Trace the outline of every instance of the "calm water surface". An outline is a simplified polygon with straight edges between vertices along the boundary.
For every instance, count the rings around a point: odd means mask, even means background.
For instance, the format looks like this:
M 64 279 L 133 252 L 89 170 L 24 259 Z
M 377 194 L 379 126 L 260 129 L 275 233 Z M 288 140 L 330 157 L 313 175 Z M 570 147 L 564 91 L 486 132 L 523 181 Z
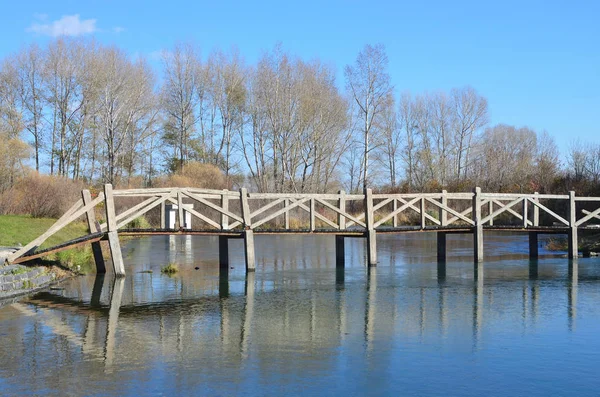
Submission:
M 346 241 L 346 270 L 336 270 L 333 236 L 260 236 L 256 238 L 257 270 L 246 278 L 239 239 L 230 242 L 231 269 L 227 275 L 218 275 L 218 241 L 215 237 L 156 236 L 123 242 L 127 278 L 85 276 L 62 283 L 63 290 L 46 291 L 0 307 L 0 394 L 5 395 L 324 395 L 600 395 L 600 259 L 580 259 L 573 265 L 542 250 L 539 262 L 528 261 L 526 236 L 486 233 L 486 260 L 483 271 L 475 272 L 471 257 L 472 244 L 468 235 L 449 237 L 449 261 L 445 268 L 437 266 L 435 233 L 378 237 L 379 266 L 366 269 L 364 243 L 360 238 Z M 181 272 L 171 277 L 160 274 L 160 266 L 170 262 L 180 263 Z

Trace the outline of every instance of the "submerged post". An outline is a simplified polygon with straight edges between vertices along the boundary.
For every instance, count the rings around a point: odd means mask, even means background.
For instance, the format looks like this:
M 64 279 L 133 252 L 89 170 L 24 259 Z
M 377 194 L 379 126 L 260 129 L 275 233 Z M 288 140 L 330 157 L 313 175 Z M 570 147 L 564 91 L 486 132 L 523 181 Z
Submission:
M 228 243 L 229 237 L 227 236 L 221 235 L 217 238 L 219 238 L 219 262 L 220 270 L 228 270 L 229 264 L 229 260 Z
M 335 238 L 336 263 L 336 268 L 341 268 L 345 267 L 345 237 L 342 235 L 336 235 Z
M 530 259 L 537 259 L 539 254 L 538 241 L 538 232 L 534 231 L 530 231 L 529 234 L 529 255 Z
M 376 239 L 376 232 L 374 226 L 374 215 L 373 204 L 372 189 L 365 189 L 364 193 L 365 195 L 365 216 L 367 232 L 366 233 L 367 240 L 367 244 L 368 266 L 376 266 L 377 262 Z
M 251 215 L 248 200 L 248 194 L 246 188 L 240 188 L 240 198 L 242 218 L 244 222 L 243 225 L 244 230 L 243 232 L 245 256 L 246 268 L 247 271 L 255 271 L 255 258 L 254 243 L 253 232 L 251 228 Z
M 568 256 L 571 260 L 578 257 L 578 233 L 576 223 L 577 220 L 576 215 L 576 210 L 575 191 L 569 191 L 569 221 L 568 244 Z
M 106 273 L 106 269 L 101 246 L 100 241 L 91 243 L 91 245 L 94 259 L 96 267 L 96 273 L 101 274 Z M 95 209 L 91 208 L 90 210 L 86 212 L 86 216 L 88 225 L 88 232 L 92 234 L 99 232 L 99 231 L 96 225 Z M 82 191 L 82 197 L 84 206 L 90 204 L 92 200 L 91 197 L 90 191 L 86 189 Z
M 117 229 L 116 217 L 114 204 L 113 189 L 112 184 L 104 184 L 105 201 L 105 205 L 107 224 L 107 233 L 114 272 L 116 276 L 125 276 L 125 272 Z
M 474 241 L 474 262 L 477 263 L 483 262 L 483 228 L 481 212 L 481 188 L 477 186 L 474 190 L 474 193 L 472 205 L 473 206 L 472 210 L 474 225 L 473 231 Z

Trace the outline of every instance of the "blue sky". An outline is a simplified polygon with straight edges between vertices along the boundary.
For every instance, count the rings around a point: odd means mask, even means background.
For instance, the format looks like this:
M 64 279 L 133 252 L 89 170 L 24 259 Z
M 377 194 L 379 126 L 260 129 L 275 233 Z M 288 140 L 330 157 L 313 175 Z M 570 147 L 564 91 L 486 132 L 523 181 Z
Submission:
M 335 66 L 338 71 L 338 83 L 343 86 L 343 66 L 354 61 L 359 50 L 366 44 L 384 43 L 388 55 L 390 72 L 397 93 L 408 91 L 419 93 L 471 85 L 489 100 L 492 123 L 505 123 L 547 131 L 555 137 L 563 153 L 574 139 L 600 144 L 600 129 L 597 119 L 600 106 L 600 1 L 452 1 L 301 1 L 220 1 L 214 2 L 173 0 L 167 1 L 89 0 L 5 1 L 0 26 L 0 58 L 31 42 L 44 42 L 59 31 L 96 37 L 101 42 L 115 44 L 132 54 L 141 54 L 153 59 L 160 50 L 179 42 L 195 42 L 207 54 L 211 49 L 237 47 L 248 63 L 254 63 L 262 52 L 281 42 L 286 50 L 305 59 L 318 58 Z

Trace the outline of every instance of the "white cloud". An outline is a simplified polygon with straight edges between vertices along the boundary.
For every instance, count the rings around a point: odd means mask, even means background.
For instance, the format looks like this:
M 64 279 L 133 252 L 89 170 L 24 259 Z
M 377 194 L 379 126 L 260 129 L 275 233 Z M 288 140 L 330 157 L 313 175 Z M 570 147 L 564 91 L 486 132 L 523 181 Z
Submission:
M 73 15 L 66 15 L 57 20 L 47 23 L 33 23 L 26 31 L 55 37 L 60 36 L 77 36 L 94 33 L 98 30 L 96 26 L 96 19 L 92 19 L 80 20 L 80 15 L 77 14 Z
M 112 28 L 113 32 L 117 34 L 121 33 L 125 31 L 125 28 L 118 26 Z

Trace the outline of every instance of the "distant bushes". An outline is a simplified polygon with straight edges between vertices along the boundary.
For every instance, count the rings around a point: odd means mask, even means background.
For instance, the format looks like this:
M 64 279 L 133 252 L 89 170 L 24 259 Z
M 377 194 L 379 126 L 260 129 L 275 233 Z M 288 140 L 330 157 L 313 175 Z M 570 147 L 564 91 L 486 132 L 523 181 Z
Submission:
M 0 194 L 0 214 L 4 215 L 9 214 L 26 214 L 36 218 L 41 218 L 46 217 L 53 218 L 57 218 L 63 215 L 75 202 L 80 196 L 84 185 L 80 182 L 56 176 L 42 175 L 36 172 L 31 172 L 17 181 L 12 187 Z
M 219 168 L 213 165 L 196 162 L 187 162 L 182 169 L 177 171 L 171 175 L 157 179 L 154 185 L 158 187 L 194 187 L 210 189 L 224 189 L 229 187 L 225 176 Z

